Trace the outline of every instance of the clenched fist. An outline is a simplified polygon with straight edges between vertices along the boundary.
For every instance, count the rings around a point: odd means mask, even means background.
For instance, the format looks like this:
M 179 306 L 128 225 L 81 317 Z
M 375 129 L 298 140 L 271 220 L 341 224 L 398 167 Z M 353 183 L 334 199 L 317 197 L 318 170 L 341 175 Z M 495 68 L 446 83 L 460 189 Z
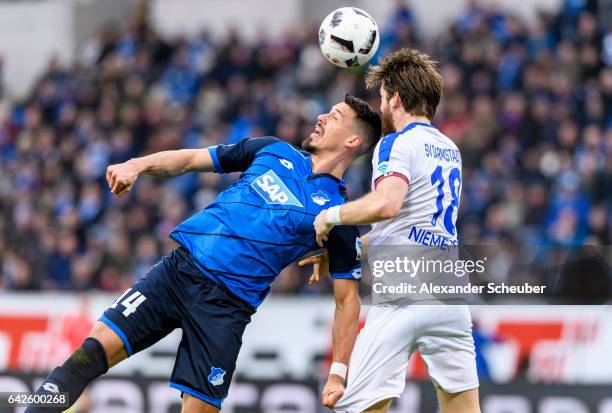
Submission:
M 129 161 L 124 163 L 108 166 L 106 173 L 106 178 L 112 193 L 120 197 L 129 192 L 131 188 L 140 174 L 140 170 L 135 163 Z
M 323 405 L 329 408 L 333 408 L 338 401 L 344 394 L 345 390 L 344 383 L 343 379 L 336 375 L 330 375 L 327 382 L 324 387 L 322 394 L 322 401 Z

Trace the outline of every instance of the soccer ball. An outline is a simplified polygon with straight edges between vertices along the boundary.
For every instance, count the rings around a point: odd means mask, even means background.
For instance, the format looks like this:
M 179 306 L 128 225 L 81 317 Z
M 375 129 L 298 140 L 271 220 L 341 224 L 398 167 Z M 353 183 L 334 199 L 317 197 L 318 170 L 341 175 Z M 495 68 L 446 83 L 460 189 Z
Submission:
M 321 50 L 326 59 L 335 65 L 344 68 L 358 67 L 368 62 L 376 52 L 379 45 L 379 33 L 377 25 L 373 18 L 363 10 L 353 7 L 344 7 L 331 12 L 323 21 L 319 30 L 319 42 Z

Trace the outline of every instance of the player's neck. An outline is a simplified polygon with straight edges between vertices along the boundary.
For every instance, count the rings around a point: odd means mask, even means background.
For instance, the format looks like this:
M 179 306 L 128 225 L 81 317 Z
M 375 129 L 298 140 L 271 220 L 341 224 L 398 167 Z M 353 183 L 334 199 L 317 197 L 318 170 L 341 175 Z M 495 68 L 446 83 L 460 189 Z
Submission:
M 327 173 L 341 180 L 344 174 L 344 173 L 352 161 L 352 156 L 348 153 L 337 154 L 335 153 L 326 153 L 322 154 L 318 153 L 312 155 L 311 159 L 312 161 L 312 173 Z
M 431 120 L 424 116 L 415 116 L 409 113 L 403 112 L 398 112 L 396 116 L 394 116 L 393 121 L 394 129 L 398 132 L 403 130 L 407 126 L 412 123 L 418 122 L 419 123 L 425 123 L 430 124 Z

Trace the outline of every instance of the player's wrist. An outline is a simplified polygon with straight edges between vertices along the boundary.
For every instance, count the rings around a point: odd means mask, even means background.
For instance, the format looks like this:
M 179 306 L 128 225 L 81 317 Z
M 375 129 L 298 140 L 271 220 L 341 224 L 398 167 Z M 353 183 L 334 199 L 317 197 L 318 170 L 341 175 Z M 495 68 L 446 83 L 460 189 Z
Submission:
M 140 159 L 136 158 L 131 159 L 126 162 L 134 168 L 135 168 L 136 172 L 139 174 L 143 173 L 146 169 L 145 165 L 143 163 Z
M 347 375 L 348 367 L 346 364 L 338 362 L 333 362 L 329 372 L 329 380 L 335 380 L 342 381 L 346 380 Z
M 344 385 L 346 381 L 346 379 L 342 378 L 342 377 L 335 374 L 331 374 L 328 376 L 327 383 L 329 384 L 333 384 Z
M 342 225 L 343 223 L 341 217 L 341 207 L 340 205 L 329 208 L 326 212 L 326 220 L 327 224 L 335 226 L 338 225 Z

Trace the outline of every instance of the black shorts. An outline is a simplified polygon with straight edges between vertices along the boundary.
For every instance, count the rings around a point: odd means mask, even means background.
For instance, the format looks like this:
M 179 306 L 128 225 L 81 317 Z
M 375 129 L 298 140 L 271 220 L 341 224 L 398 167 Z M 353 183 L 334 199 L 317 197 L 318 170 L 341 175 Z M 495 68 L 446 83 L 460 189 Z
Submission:
M 106 310 L 100 320 L 117 333 L 124 343 L 128 357 L 152 345 L 177 328 L 182 328 L 183 332 L 170 382 L 170 386 L 220 408 L 223 400 L 227 395 L 242 341 L 243 332 L 255 310 L 245 302 L 229 293 L 200 272 L 193 262 L 190 253 L 183 248 L 179 248 L 163 258 Z

